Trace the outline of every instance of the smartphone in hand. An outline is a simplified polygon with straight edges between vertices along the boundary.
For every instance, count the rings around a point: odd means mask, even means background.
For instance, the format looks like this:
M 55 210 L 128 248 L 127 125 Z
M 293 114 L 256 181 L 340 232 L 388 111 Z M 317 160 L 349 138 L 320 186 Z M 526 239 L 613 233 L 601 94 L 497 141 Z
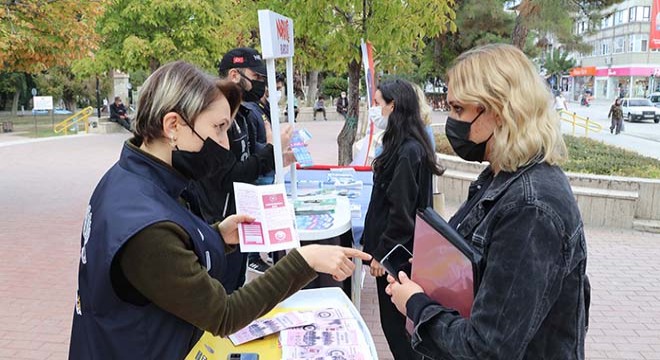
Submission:
M 412 253 L 408 250 L 401 244 L 397 244 L 390 252 L 383 257 L 380 263 L 385 268 L 387 272 L 399 282 L 398 273 L 403 270 L 410 279 L 411 273 L 411 268 L 412 266 L 409 260 L 412 258 Z

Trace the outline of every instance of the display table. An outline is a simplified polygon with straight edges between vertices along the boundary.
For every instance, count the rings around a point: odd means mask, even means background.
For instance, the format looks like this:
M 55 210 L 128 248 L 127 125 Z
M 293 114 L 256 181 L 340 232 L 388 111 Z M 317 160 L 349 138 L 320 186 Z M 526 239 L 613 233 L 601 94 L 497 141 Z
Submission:
M 315 289 L 301 290 L 282 302 L 264 317 L 268 318 L 280 313 L 295 310 L 308 310 L 328 308 L 339 308 L 348 310 L 358 322 L 362 334 L 368 346 L 368 350 L 374 360 L 378 358 L 375 345 L 368 328 L 360 314 L 340 288 L 321 288 Z M 227 360 L 228 354 L 233 353 L 258 353 L 261 360 L 272 360 L 281 359 L 281 351 L 278 345 L 278 333 L 235 347 L 228 339 L 216 337 L 207 332 L 202 337 L 189 353 L 185 360 L 198 360 L 202 359 L 215 360 Z
M 361 208 L 361 217 L 351 218 L 350 211 L 350 206 L 348 212 L 348 216 L 350 220 L 350 227 L 353 239 L 355 245 L 359 245 L 364 227 L 364 221 L 371 195 L 373 184 L 373 172 L 366 170 L 355 171 L 355 179 L 362 181 L 363 187 L 358 197 L 349 201 L 359 204 Z M 330 171 L 327 167 L 320 166 L 316 168 L 297 169 L 296 176 L 298 181 L 325 181 Z M 290 185 L 290 179 L 288 173 L 285 178 L 285 183 L 288 188 Z M 313 234 L 309 234 L 310 238 L 304 240 L 310 241 L 312 236 L 318 239 L 324 239 Z M 347 199 L 340 196 L 339 199 Z M 303 240 L 302 235 L 300 240 Z
M 336 245 L 361 248 L 360 240 L 364 229 L 364 222 L 370 199 L 373 185 L 373 172 L 368 168 L 355 169 L 354 179 L 362 181 L 363 186 L 358 197 L 352 199 L 342 196 L 337 196 L 337 207 L 333 215 L 334 219 L 333 226 L 328 229 L 320 230 L 306 230 L 298 228 L 299 237 L 303 245 L 313 243 Z M 321 274 L 308 288 L 313 288 L 327 286 L 341 286 L 350 297 L 354 305 L 359 309 L 363 275 L 361 259 L 353 259 L 356 267 L 352 277 L 343 283 L 334 281 L 330 275 Z M 322 165 L 311 168 L 298 169 L 296 173 L 297 181 L 326 181 L 331 167 Z M 361 217 L 351 217 L 350 202 L 359 204 L 361 209 Z M 285 178 L 285 184 L 290 192 L 290 178 L 288 173 Z
M 337 237 L 338 237 L 352 229 L 351 212 L 349 198 L 338 196 L 335 210 L 333 214 L 333 225 L 327 229 L 310 230 L 302 229 L 297 229 L 300 241 L 315 241 Z

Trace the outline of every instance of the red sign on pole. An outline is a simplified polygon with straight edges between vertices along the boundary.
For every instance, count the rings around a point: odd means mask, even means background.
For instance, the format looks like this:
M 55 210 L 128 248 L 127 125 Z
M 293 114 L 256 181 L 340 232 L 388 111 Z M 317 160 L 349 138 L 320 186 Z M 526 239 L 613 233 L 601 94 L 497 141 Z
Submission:
M 649 49 L 660 49 L 660 0 L 653 0 L 651 16 L 651 26 L 649 40 Z

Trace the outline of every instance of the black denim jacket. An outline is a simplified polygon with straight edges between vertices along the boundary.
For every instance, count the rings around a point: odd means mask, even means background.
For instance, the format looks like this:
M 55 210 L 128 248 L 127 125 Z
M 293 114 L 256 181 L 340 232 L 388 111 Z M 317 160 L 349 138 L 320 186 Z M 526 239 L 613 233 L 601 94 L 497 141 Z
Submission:
M 412 341 L 414 349 L 432 359 L 584 359 L 584 350 L 590 289 L 586 271 L 587 252 L 581 217 L 568 180 L 560 168 L 543 163 L 536 163 L 512 173 L 501 172 L 495 177 L 481 199 L 469 212 L 457 228 L 459 232 L 484 254 L 484 261 L 481 282 L 474 301 L 470 319 L 462 318 L 457 312 L 439 305 L 423 294 L 415 294 L 407 303 L 408 316 L 416 323 Z M 488 167 L 470 187 L 470 197 L 476 193 L 479 186 L 494 176 Z

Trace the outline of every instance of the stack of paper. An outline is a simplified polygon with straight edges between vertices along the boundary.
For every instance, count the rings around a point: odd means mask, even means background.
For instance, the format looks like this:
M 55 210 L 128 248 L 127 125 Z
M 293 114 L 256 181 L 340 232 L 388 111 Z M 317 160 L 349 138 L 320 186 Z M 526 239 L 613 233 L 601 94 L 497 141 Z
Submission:
M 294 201 L 294 207 L 296 215 L 312 214 L 327 213 L 329 212 L 334 213 L 336 206 L 336 197 L 332 195 L 315 195 L 313 196 L 308 196 L 300 197 Z

